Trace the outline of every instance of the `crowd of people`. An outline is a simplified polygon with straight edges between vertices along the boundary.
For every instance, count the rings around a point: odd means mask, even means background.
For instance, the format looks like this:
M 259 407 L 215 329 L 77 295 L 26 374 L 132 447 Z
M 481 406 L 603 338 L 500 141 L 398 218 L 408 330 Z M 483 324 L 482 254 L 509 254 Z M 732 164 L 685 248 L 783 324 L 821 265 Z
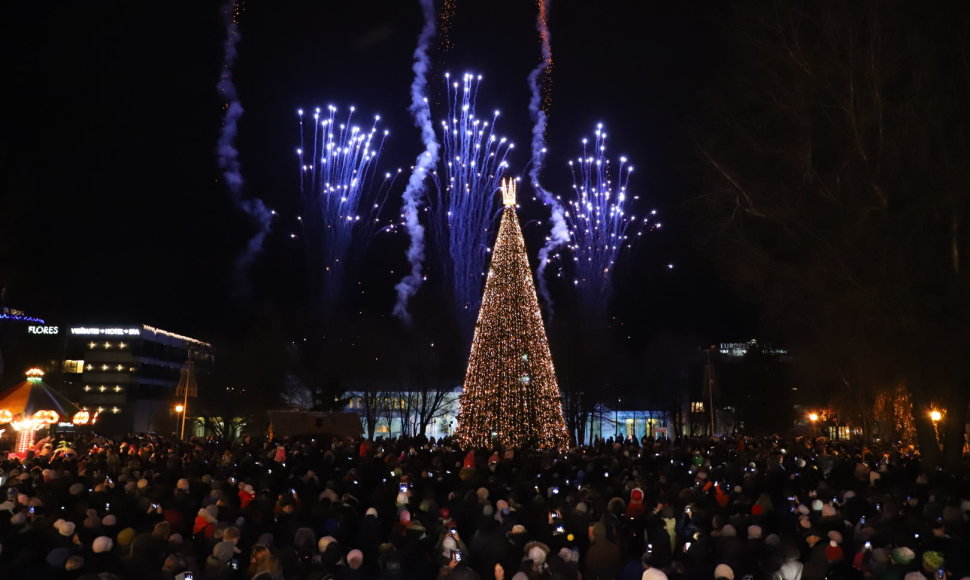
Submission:
M 0 577 L 17 579 L 260 580 L 338 579 L 626 580 L 689 579 L 814 580 L 842 578 L 908 580 L 970 577 L 970 486 L 962 475 L 925 469 L 914 449 L 805 439 L 755 438 L 602 441 L 566 452 L 509 450 L 463 451 L 446 441 L 402 440 L 361 441 L 311 437 L 281 440 L 249 436 L 230 442 L 212 439 L 185 441 L 153 435 L 112 438 L 76 435 L 46 439 L 23 459 L 8 454 L 0 465 Z

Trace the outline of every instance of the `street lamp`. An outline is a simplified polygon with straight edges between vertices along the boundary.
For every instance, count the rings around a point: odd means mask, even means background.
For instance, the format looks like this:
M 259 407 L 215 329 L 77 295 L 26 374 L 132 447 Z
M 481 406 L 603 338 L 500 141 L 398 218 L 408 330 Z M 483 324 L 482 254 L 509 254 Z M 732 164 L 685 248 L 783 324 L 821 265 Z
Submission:
M 185 412 L 186 408 L 184 404 L 177 404 L 174 408 L 175 412 L 180 415 L 180 439 L 184 439 L 185 419 Z
M 931 409 L 929 412 L 929 418 L 931 419 L 934 430 L 934 432 L 938 442 L 941 440 L 940 423 L 943 417 L 943 413 L 937 409 Z
M 816 426 L 819 416 L 817 412 L 812 412 L 808 414 L 808 418 L 811 423 L 812 427 L 812 432 L 813 438 L 816 437 Z

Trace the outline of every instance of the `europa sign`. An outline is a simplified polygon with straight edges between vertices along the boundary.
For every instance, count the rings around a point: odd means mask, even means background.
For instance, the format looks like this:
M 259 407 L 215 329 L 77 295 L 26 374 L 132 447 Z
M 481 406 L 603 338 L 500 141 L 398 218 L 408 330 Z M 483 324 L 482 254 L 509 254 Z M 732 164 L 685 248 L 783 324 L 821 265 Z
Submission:
M 59 334 L 59 326 L 41 325 L 29 325 L 27 329 L 28 334 L 37 335 L 55 335 Z
M 141 328 L 106 328 L 84 327 L 71 327 L 71 335 L 94 336 L 139 336 L 141 332 Z

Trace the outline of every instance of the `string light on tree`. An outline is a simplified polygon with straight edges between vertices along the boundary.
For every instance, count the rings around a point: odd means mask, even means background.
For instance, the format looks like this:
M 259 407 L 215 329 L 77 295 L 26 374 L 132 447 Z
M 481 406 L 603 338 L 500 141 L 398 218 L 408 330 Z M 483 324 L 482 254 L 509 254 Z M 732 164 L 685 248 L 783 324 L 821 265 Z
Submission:
M 467 447 L 506 446 L 566 449 L 569 439 L 562 412 L 561 399 L 522 233 L 515 209 L 515 182 L 507 179 L 502 187 L 504 207 L 500 227 L 492 255 L 468 364 L 455 436 L 460 445 Z

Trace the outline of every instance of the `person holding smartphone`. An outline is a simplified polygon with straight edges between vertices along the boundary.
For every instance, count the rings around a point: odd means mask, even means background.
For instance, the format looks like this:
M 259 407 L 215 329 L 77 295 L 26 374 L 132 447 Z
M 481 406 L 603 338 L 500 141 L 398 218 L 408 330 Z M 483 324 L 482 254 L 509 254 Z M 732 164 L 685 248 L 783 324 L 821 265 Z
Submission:
M 443 532 L 438 542 L 439 552 L 439 566 L 448 566 L 455 562 L 460 563 L 464 557 L 466 559 L 469 553 L 467 547 L 456 530 L 453 528 Z M 457 553 L 457 560 L 455 555 Z

